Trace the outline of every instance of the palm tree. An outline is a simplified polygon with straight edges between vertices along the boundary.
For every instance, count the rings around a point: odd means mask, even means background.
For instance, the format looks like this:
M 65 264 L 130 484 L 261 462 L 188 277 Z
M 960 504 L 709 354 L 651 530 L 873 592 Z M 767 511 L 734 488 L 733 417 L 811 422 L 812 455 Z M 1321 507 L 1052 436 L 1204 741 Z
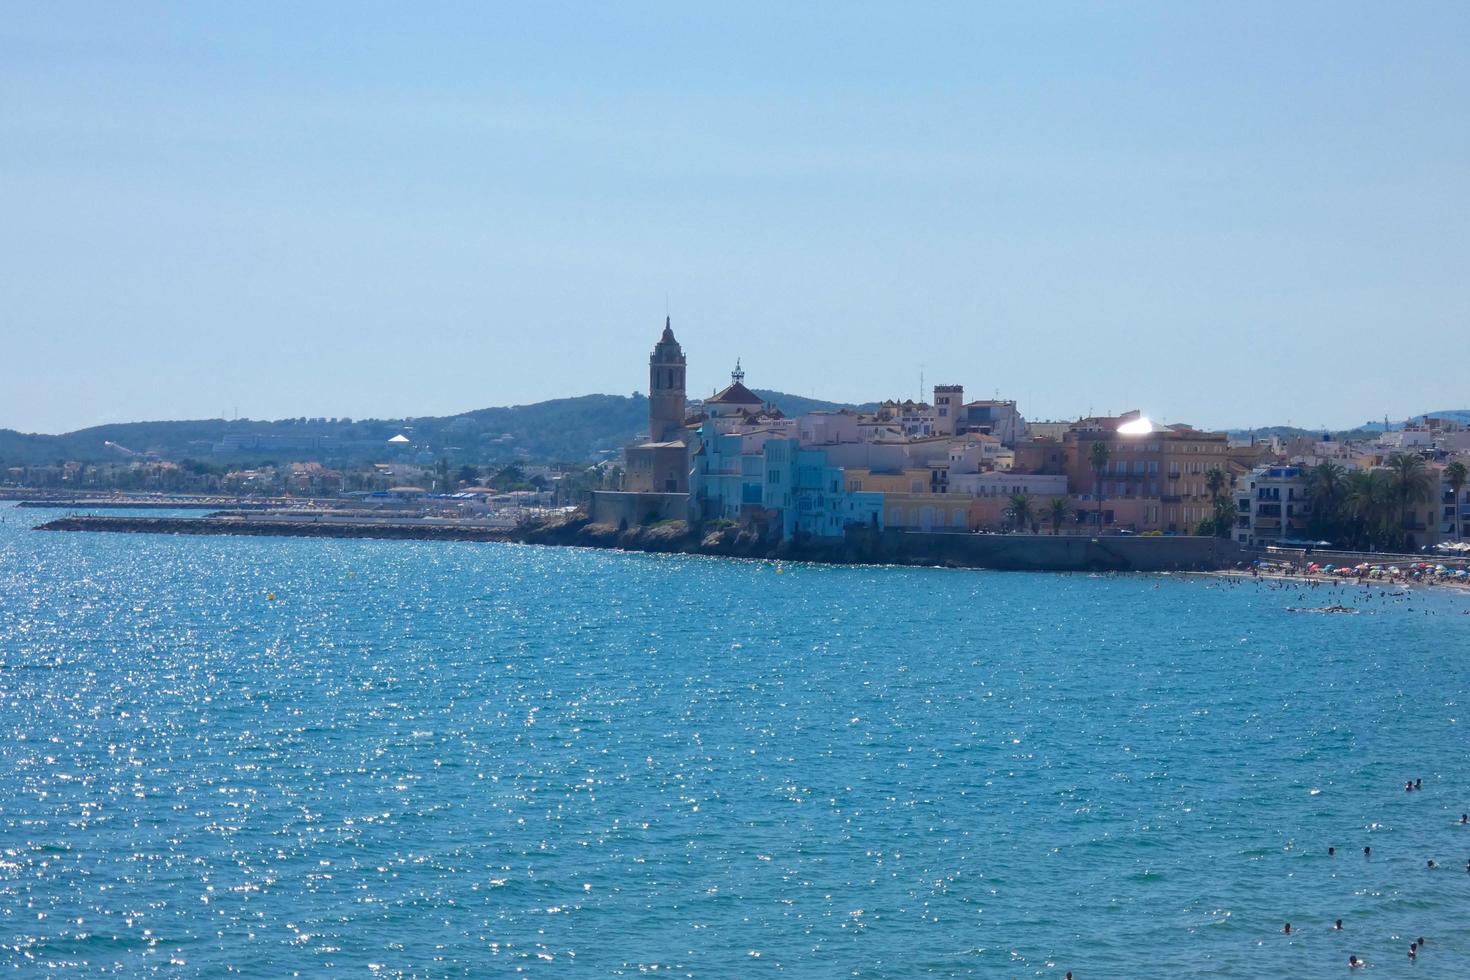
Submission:
M 1094 495 L 1096 499 L 1097 523 L 1100 530 L 1102 523 L 1102 474 L 1106 469 L 1110 454 L 1109 447 L 1106 442 L 1099 440 L 1092 443 L 1089 454 L 1089 461 L 1094 473 Z
M 1457 460 L 1450 463 L 1444 467 L 1443 478 L 1452 488 L 1454 503 L 1454 535 L 1457 541 L 1461 538 L 1460 504 L 1459 500 L 1460 492 L 1467 480 L 1467 468 L 1463 462 Z
M 1070 516 L 1070 510 L 1067 499 L 1063 497 L 1055 497 L 1050 500 L 1047 513 L 1053 528 L 1053 535 L 1059 534 L 1061 526 Z
M 1359 544 L 1371 544 L 1386 543 L 1389 534 L 1395 500 L 1395 491 L 1392 479 L 1386 471 L 1380 470 L 1355 471 L 1348 476 L 1345 504 L 1353 522 L 1353 540 Z
M 1229 478 L 1225 471 L 1216 465 L 1206 473 L 1205 485 L 1212 498 L 1214 531 L 1217 537 L 1229 538 L 1234 520 L 1234 507 L 1226 493 L 1229 482 Z
M 1417 454 L 1395 453 L 1389 456 L 1386 462 L 1399 507 L 1400 529 L 1406 531 L 1410 522 L 1409 508 L 1412 504 L 1421 503 L 1431 497 L 1431 478 L 1423 458 Z
M 1018 530 L 1024 530 L 1027 524 L 1031 523 L 1033 512 L 1029 496 L 1022 494 L 1015 494 L 1010 497 L 1009 503 L 1005 511 L 1005 516 L 1015 525 Z
M 1348 479 L 1346 471 L 1342 466 L 1330 461 L 1325 461 L 1311 468 L 1306 475 L 1306 496 L 1311 509 L 1311 524 L 1315 537 L 1337 537 L 1341 530 L 1343 505 L 1348 489 Z
M 1213 500 L 1221 496 L 1228 482 L 1228 476 L 1220 467 L 1214 466 L 1205 475 L 1205 485 Z

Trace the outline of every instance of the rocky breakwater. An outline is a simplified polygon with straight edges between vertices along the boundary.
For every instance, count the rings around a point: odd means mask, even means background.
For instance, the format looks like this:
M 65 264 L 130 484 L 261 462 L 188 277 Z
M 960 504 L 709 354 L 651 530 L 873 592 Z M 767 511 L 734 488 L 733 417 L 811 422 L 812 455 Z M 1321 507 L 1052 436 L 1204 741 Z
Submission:
M 502 528 L 492 528 L 464 523 L 411 523 L 400 521 L 318 521 L 305 516 L 300 520 L 275 518 L 268 520 L 233 514 L 212 514 L 207 516 L 166 518 L 78 515 L 58 519 L 39 526 L 37 530 L 60 531 L 88 531 L 198 535 L 231 535 L 416 540 L 479 541 L 515 541 L 514 531 Z

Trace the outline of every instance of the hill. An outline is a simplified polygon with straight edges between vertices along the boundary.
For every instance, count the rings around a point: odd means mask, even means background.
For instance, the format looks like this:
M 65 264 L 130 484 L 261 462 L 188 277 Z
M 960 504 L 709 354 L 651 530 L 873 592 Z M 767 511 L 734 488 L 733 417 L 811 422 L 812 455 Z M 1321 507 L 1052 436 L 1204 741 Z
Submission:
M 518 458 L 540 461 L 580 461 L 615 452 L 648 428 L 646 397 L 594 394 L 523 405 L 485 408 L 452 416 L 393 419 L 323 419 L 150 421 L 102 425 L 60 435 L 28 434 L 0 429 L 0 465 L 36 465 L 66 461 L 115 462 L 141 455 L 173 460 L 194 459 L 241 464 L 313 460 L 335 465 L 389 459 L 388 439 L 400 434 L 409 438 L 411 446 L 396 453 L 425 461 L 444 455 L 456 463 L 487 464 Z M 843 405 L 774 391 L 757 392 L 791 416 L 814 410 L 835 410 Z

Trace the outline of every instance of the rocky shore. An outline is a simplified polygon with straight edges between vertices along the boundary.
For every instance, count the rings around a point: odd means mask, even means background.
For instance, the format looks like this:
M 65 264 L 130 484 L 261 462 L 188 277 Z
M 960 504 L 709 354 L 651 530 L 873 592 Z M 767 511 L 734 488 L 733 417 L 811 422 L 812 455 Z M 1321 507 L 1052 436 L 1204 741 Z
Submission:
M 434 521 L 384 517 L 346 521 L 223 512 L 201 517 L 164 517 L 73 515 L 43 524 L 39 530 L 455 541 L 491 541 L 771 560 L 1015 570 L 1115 572 L 1142 571 L 1207 571 L 1230 568 L 1251 557 L 1229 542 L 1210 538 L 1155 538 L 931 533 L 854 529 L 844 539 L 771 542 L 732 525 L 698 531 L 682 520 L 626 528 L 590 522 L 582 513 L 565 514 L 511 528 L 497 528 L 470 521 Z

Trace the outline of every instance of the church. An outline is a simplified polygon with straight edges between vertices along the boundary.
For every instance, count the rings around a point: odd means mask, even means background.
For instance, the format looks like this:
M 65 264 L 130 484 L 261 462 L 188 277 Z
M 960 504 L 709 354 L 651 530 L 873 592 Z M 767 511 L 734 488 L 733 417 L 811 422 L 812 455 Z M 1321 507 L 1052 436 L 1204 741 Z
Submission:
M 664 329 L 650 356 L 649 413 L 649 439 L 625 447 L 625 468 L 624 491 L 638 493 L 687 493 L 694 432 L 686 426 L 686 358 L 667 317 Z

